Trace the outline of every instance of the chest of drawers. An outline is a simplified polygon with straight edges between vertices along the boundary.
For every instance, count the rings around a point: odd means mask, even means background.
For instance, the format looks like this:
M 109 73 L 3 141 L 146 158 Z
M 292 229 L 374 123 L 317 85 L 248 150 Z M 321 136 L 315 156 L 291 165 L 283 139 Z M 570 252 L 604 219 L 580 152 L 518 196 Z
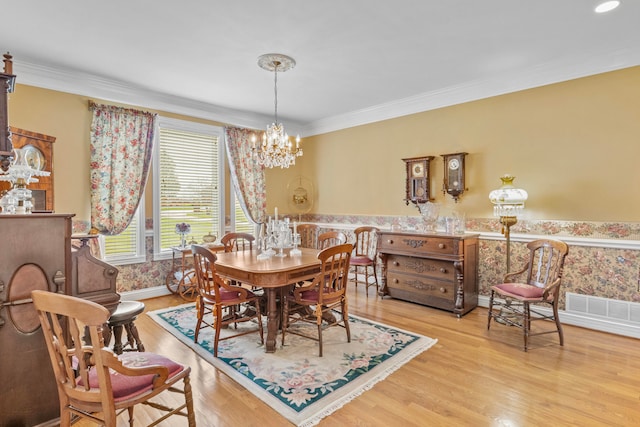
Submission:
M 460 317 L 475 308 L 478 303 L 477 266 L 479 246 L 477 234 L 452 235 L 439 233 L 431 234 L 391 231 L 381 231 L 378 251 L 383 264 L 383 283 L 381 294 L 433 307 L 450 311 Z

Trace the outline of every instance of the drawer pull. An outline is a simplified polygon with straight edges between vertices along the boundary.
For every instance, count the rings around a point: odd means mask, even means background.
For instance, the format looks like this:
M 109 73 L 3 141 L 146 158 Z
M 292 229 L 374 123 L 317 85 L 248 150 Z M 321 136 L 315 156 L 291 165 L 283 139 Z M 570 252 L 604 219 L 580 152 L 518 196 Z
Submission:
M 393 244 L 394 243 L 392 239 L 388 239 L 387 241 L 389 244 Z
M 393 281 L 396 285 L 397 283 L 398 285 L 399 281 L 398 279 L 394 279 Z
M 444 268 L 441 268 L 440 271 L 441 273 L 445 273 L 448 271 Z
M 440 290 L 440 292 L 445 293 L 446 293 L 446 289 L 443 287 L 441 287 Z
M 397 267 L 398 265 L 399 267 L 399 262 L 397 261 L 393 261 L 393 265 Z
M 445 244 L 444 243 L 440 243 L 439 245 L 438 243 L 438 247 L 439 249 L 443 249 L 445 248 Z

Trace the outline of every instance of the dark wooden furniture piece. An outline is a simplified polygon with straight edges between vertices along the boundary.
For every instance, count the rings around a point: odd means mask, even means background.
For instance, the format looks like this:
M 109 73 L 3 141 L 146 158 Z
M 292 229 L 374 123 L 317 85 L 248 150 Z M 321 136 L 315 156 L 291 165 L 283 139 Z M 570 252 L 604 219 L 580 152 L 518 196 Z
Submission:
M 266 260 L 257 260 L 258 251 L 240 251 L 217 254 L 217 259 L 215 264 L 216 272 L 222 277 L 265 289 L 267 296 L 267 338 L 265 342 L 265 352 L 275 352 L 276 346 L 276 339 L 279 323 L 279 315 L 277 305 L 278 291 L 296 283 L 312 279 L 320 272 L 320 262 L 317 257 L 319 251 L 314 249 L 301 248 L 301 256 L 290 257 L 286 249 L 287 257 L 272 257 Z
M 214 357 L 218 356 L 218 347 L 222 327 L 255 320 L 257 324 L 257 328 L 250 328 L 241 330 L 233 329 L 233 333 L 222 339 L 228 339 L 251 333 L 258 332 L 262 343 L 264 339 L 260 303 L 260 298 L 250 290 L 241 286 L 235 286 L 224 280 L 215 272 L 216 255 L 205 246 L 197 245 L 192 245 L 198 295 L 196 300 L 197 316 L 197 322 L 194 334 L 194 343 L 198 341 L 199 331 L 206 326 L 214 329 L 214 342 L 213 349 Z M 213 317 L 213 324 L 204 318 L 210 313 Z
M 288 332 L 316 340 L 319 344 L 319 357 L 323 356 L 322 330 L 326 328 L 338 325 L 346 328 L 347 342 L 351 341 L 348 317 L 348 308 L 346 291 L 347 287 L 349 267 L 353 246 L 349 244 L 342 244 L 328 247 L 320 252 L 317 257 L 321 265 L 321 270 L 310 283 L 294 288 L 291 294 L 284 293 L 284 307 L 282 327 L 282 345 L 284 346 L 286 333 L 290 325 L 299 322 L 315 325 L 317 329 L 317 337 L 308 335 L 302 330 L 293 329 Z M 340 318 L 334 317 L 336 308 L 340 308 Z M 333 321 L 323 323 L 329 314 Z
M 36 289 L 68 294 L 72 291 L 71 276 L 71 220 L 72 214 L 33 214 L 29 215 L 0 215 L 0 233 L 3 237 L 0 261 L 0 362 L 0 376 L 2 383 L 0 390 L 0 426 L 34 426 L 57 418 L 59 414 L 56 385 L 51 365 L 46 362 L 48 355 L 40 324 L 30 296 L 31 291 Z
M 454 312 L 459 317 L 476 308 L 478 301 L 478 291 L 477 268 L 479 247 L 477 234 L 451 235 L 440 233 L 432 234 L 392 231 L 381 231 L 378 251 L 383 263 L 383 286 L 380 294 Z
M 98 303 L 106 307 L 111 313 L 115 312 L 120 301 L 120 296 L 116 290 L 116 282 L 119 270 L 114 266 L 96 258 L 92 254 L 89 240 L 98 238 L 98 235 L 72 235 L 72 247 L 71 251 L 72 259 L 71 282 L 71 290 L 69 294 Z
M 57 141 L 55 137 L 25 130 L 13 127 L 10 127 L 12 144 L 14 148 L 21 148 L 28 151 L 26 157 L 30 165 L 34 167 L 35 165 L 31 163 L 31 159 L 36 156 L 40 158 L 40 170 L 51 172 L 49 176 L 38 176 L 38 182 L 29 184 L 27 187 L 32 193 L 34 211 L 47 211 L 52 212 L 54 208 L 53 142 Z M 0 187 L 0 190 L 5 189 L 10 189 L 10 184 L 3 182 L 4 188 Z
M 8 158 L 11 154 L 12 147 L 10 139 L 10 135 L 8 123 L 8 93 L 14 92 L 15 80 L 16 76 L 12 74 L 12 57 L 8 53 L 3 55 L 4 57 L 4 71 L 0 73 L 0 163 L 1 161 L 0 167 L 5 171 L 9 164 Z
M 132 351 L 145 352 L 144 346 L 140 338 L 135 322 L 137 316 L 143 312 L 145 308 L 145 303 L 138 301 L 120 301 L 116 308 L 115 312 L 113 312 L 108 320 L 107 328 L 103 332 L 105 345 L 109 346 L 112 335 L 114 339 L 113 352 L 116 354 L 121 354 L 125 351 Z M 123 330 L 126 334 L 126 342 L 122 342 Z
M 96 303 L 79 298 L 38 290 L 31 293 L 42 329 L 50 361 L 55 374 L 60 408 L 60 427 L 70 426 L 72 417 L 77 416 L 88 419 L 108 427 L 117 427 L 116 414 L 128 410 L 129 424 L 133 426 L 134 406 L 138 404 L 149 405 L 161 411 L 162 415 L 152 426 L 172 415 L 181 415 L 187 418 L 189 426 L 196 426 L 190 379 L 190 367 L 179 364 L 165 357 L 151 353 L 124 354 L 117 357 L 105 347 L 102 332 L 103 325 L 108 321 L 110 314 L 106 308 Z M 166 391 L 178 392 L 183 395 L 184 401 L 175 403 L 178 407 L 171 407 L 150 400 Z M 47 399 L 55 402 L 53 395 Z M 184 387 L 178 388 L 180 381 Z
M 407 205 L 411 202 L 415 204 L 420 203 L 424 203 L 431 200 L 430 163 L 434 156 L 424 156 L 422 157 L 409 158 L 401 159 L 405 162 L 406 170 L 406 178 L 405 201 Z
M 559 344 L 563 345 L 563 331 L 558 315 L 558 302 L 564 263 L 569 248 L 567 244 L 561 241 L 546 239 L 540 239 L 528 243 L 529 255 L 528 261 L 521 270 L 505 275 L 503 283 L 491 286 L 488 315 L 487 330 L 489 330 L 492 317 L 499 323 L 518 327 L 524 331 L 524 352 L 528 350 L 529 337 L 557 332 L 559 336 Z M 546 329 L 531 331 L 531 322 L 541 320 L 548 320 L 555 323 L 555 329 Z M 531 308 L 532 304 L 534 307 L 551 306 L 551 313 L 547 313 Z

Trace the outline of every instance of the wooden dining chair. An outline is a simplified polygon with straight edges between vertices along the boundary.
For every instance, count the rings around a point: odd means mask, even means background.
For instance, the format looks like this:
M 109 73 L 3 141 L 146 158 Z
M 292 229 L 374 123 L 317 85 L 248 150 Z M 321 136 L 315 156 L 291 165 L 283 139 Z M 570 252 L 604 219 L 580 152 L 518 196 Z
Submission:
M 319 356 L 322 357 L 323 353 L 322 330 L 337 325 L 344 327 L 347 335 L 347 342 L 351 341 L 348 317 L 346 288 L 347 289 L 349 265 L 351 254 L 353 248 L 351 244 L 342 244 L 322 250 L 318 255 L 321 265 L 321 270 L 309 284 L 294 288 L 290 294 L 285 293 L 283 302 L 282 345 L 284 345 L 287 332 L 313 339 L 319 341 Z M 317 329 L 317 336 L 313 336 L 300 328 L 289 329 L 295 322 L 301 322 L 316 325 Z M 340 316 L 338 319 L 334 314 L 335 308 L 340 308 Z
M 194 343 L 198 341 L 199 331 L 206 327 L 212 327 L 214 331 L 214 357 L 217 357 L 219 341 L 255 332 L 259 333 L 261 343 L 264 343 L 263 329 L 260 305 L 260 297 L 245 287 L 232 285 L 220 277 L 215 270 L 216 255 L 205 246 L 197 245 L 192 245 L 192 250 L 198 290 L 198 294 L 196 299 L 197 321 L 194 334 Z M 219 337 L 222 327 L 233 325 L 237 333 L 231 333 L 223 338 Z M 244 328 L 237 332 L 238 323 L 254 321 L 258 324 L 256 328 Z M 204 317 L 209 314 L 213 314 L 213 323 L 209 323 Z
M 163 415 L 150 425 L 155 425 L 170 416 L 177 415 L 186 416 L 189 426 L 196 426 L 190 379 L 190 368 L 157 354 L 144 352 L 125 353 L 117 357 L 110 348 L 105 347 L 102 330 L 111 315 L 104 306 L 88 300 L 51 292 L 34 290 L 31 294 L 40 322 L 56 381 L 60 406 L 60 426 L 67 427 L 78 417 L 85 418 L 104 426 L 113 427 L 117 426 L 117 416 L 126 409 L 128 413 L 129 425 L 133 426 L 135 404 L 144 404 L 163 411 Z M 165 391 L 179 392 L 184 395 L 184 403 L 174 408 L 168 407 L 166 403 L 154 398 Z M 184 384 L 180 389 L 177 385 L 180 381 Z
M 256 238 L 250 233 L 231 232 L 224 235 L 221 239 L 221 244 L 224 245 L 225 252 L 229 252 L 249 250 L 253 249 L 253 244 Z
M 297 231 L 300 236 L 300 247 L 313 249 L 317 248 L 318 242 L 318 238 L 320 227 L 315 224 L 297 224 Z
M 347 236 L 343 232 L 335 231 L 326 231 L 328 232 L 321 233 L 318 237 L 318 244 L 317 248 L 321 250 L 325 249 L 331 246 L 334 246 L 344 244 L 347 242 Z
M 557 332 L 559 336 L 559 344 L 563 345 L 563 331 L 558 315 L 558 305 L 564 262 L 568 252 L 568 245 L 562 241 L 546 239 L 540 239 L 528 243 L 529 255 L 528 261 L 521 270 L 505 275 L 502 283 L 490 287 L 490 293 L 487 330 L 489 330 L 492 318 L 499 323 L 517 327 L 523 330 L 524 338 L 524 351 L 528 351 L 529 337 Z M 555 323 L 555 329 L 546 328 L 533 333 L 531 329 L 532 321 L 549 320 Z M 538 308 L 544 307 L 551 308 L 550 312 L 544 312 Z
M 351 259 L 351 265 L 353 268 L 353 280 L 357 289 L 358 282 L 365 285 L 366 294 L 368 297 L 368 290 L 370 286 L 375 286 L 377 295 L 379 287 L 377 275 L 377 267 L 376 262 L 377 258 L 378 228 L 371 226 L 362 226 L 354 230 L 355 239 L 353 255 Z M 364 281 L 360 277 L 361 271 L 364 276 Z M 374 279 L 373 284 L 370 280 L 371 276 Z

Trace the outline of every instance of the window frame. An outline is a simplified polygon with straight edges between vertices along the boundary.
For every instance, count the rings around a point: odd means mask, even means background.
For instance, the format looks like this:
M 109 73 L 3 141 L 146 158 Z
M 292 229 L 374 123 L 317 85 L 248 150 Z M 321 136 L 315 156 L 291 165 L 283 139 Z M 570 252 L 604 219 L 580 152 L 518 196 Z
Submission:
M 153 169 L 153 260 L 162 260 L 171 259 L 174 252 L 170 249 L 160 249 L 160 196 L 159 192 L 160 184 L 160 128 L 204 134 L 218 137 L 218 187 L 220 192 L 218 210 L 218 220 L 219 228 L 216 235 L 222 236 L 225 228 L 225 200 L 226 196 L 225 175 L 225 168 L 224 131 L 223 127 L 160 116 L 158 118 L 158 132 L 155 138 L 152 167 Z M 212 232 L 216 233 L 216 229 Z
M 104 256 L 104 261 L 114 265 L 124 265 L 146 263 L 146 246 L 145 201 L 145 193 L 143 192 L 137 209 L 134 218 L 138 224 L 135 237 L 136 246 L 135 251 L 135 255 L 114 255 L 110 256 L 105 253 Z M 105 240 L 110 236 L 103 236 Z

